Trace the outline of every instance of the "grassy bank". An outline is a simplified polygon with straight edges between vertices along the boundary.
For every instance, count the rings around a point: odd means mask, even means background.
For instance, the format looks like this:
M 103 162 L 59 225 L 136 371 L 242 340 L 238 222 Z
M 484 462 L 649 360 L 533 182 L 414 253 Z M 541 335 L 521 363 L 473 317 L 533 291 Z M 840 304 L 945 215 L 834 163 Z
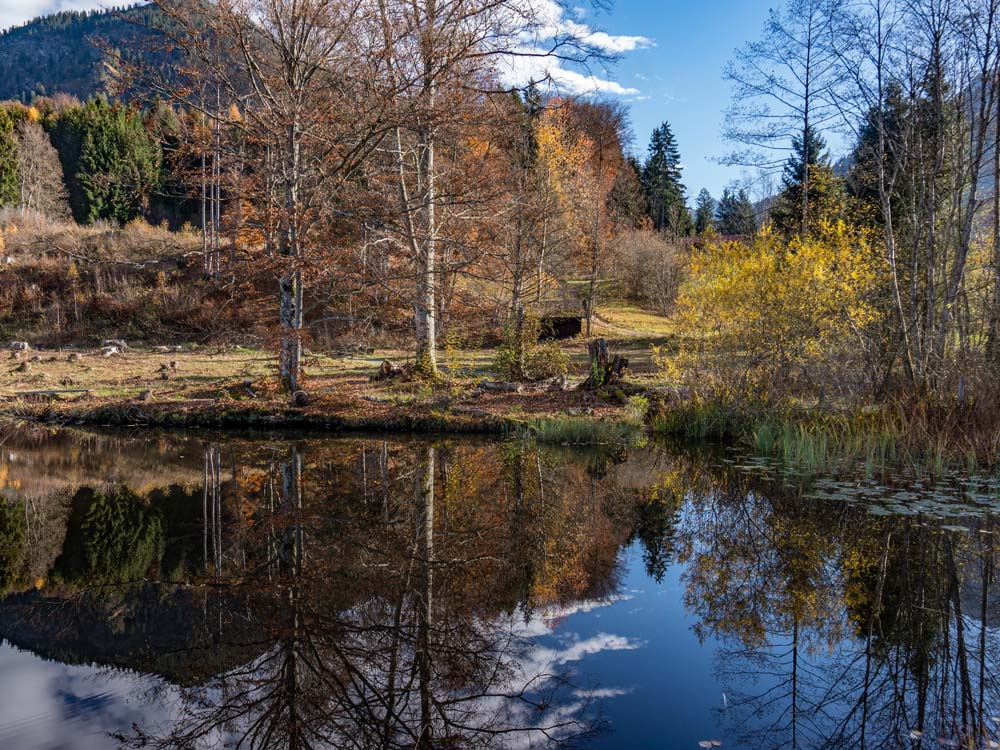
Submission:
M 130 349 L 123 356 L 103 357 L 97 349 L 31 352 L 0 365 L 0 414 L 8 418 L 65 424 L 218 428 L 235 427 L 299 428 L 352 431 L 435 432 L 530 435 L 542 442 L 587 443 L 619 442 L 642 430 L 634 405 L 596 396 L 586 390 L 551 391 L 526 385 L 517 392 L 493 391 L 479 387 L 489 376 L 489 351 L 451 353 L 462 360 L 455 373 L 435 381 L 371 380 L 384 357 L 403 362 L 403 352 L 381 351 L 368 355 L 337 357 L 313 354 L 306 359 L 308 403 L 292 408 L 287 395 L 277 391 L 275 358 L 268 352 L 238 347 L 203 347 L 178 350 Z M 579 374 L 571 386 L 583 379 Z
M 895 401 L 871 407 L 838 410 L 792 405 L 739 405 L 725 399 L 702 398 L 693 396 L 659 408 L 650 415 L 650 429 L 657 434 L 688 439 L 721 439 L 738 444 L 749 452 L 779 459 L 785 466 L 815 474 L 862 470 L 868 473 L 883 467 L 919 467 L 936 474 L 957 471 L 973 472 L 1000 465 L 1000 422 L 993 417 L 993 405 L 922 400 Z

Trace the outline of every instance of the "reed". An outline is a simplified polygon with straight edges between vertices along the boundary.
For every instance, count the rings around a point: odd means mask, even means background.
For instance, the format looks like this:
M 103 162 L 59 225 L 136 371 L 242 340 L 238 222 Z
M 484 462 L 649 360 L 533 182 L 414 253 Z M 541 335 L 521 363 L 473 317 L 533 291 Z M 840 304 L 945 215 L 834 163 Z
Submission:
M 631 422 L 592 419 L 581 417 L 549 416 L 517 421 L 512 431 L 518 436 L 530 438 L 540 443 L 582 445 L 626 443 L 631 444 L 640 441 L 644 435 L 641 425 Z

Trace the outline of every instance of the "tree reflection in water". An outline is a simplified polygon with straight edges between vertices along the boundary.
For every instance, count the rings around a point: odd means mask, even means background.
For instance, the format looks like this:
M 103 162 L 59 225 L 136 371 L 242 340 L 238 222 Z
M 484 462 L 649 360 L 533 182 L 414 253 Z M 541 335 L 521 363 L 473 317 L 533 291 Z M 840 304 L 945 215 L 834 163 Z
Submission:
M 503 451 L 424 445 L 411 449 L 368 443 L 349 458 L 304 454 L 296 445 L 272 457 L 265 471 L 235 471 L 227 487 L 220 479 L 220 447 L 205 447 L 203 528 L 205 569 L 217 595 L 248 602 L 244 611 L 218 607 L 220 644 L 230 621 L 244 617 L 262 653 L 250 662 L 181 692 L 180 718 L 166 733 L 139 726 L 125 741 L 136 747 L 195 747 L 210 741 L 252 748 L 405 748 L 545 746 L 581 741 L 600 727 L 590 692 L 569 680 L 560 654 L 538 648 L 529 637 L 539 621 L 538 611 L 578 597 L 614 593 L 618 550 L 629 528 L 618 528 L 588 494 L 546 496 L 546 475 L 558 474 L 562 491 L 589 482 L 586 470 L 566 471 L 534 451 L 511 445 Z
M 1000 704 L 1000 690 L 995 676 L 1000 647 L 993 601 L 995 541 L 993 520 L 980 521 L 969 531 L 946 527 L 916 516 L 872 516 L 862 507 L 809 501 L 786 488 L 725 475 L 693 491 L 678 538 L 686 568 L 686 606 L 698 615 L 698 635 L 723 641 L 717 656 L 717 676 L 730 690 L 727 721 L 740 743 L 760 748 L 911 748 L 923 744 L 948 747 L 993 747 L 1000 738 L 994 717 Z
M 988 516 L 958 530 L 919 516 L 872 516 L 864 506 L 809 500 L 805 489 L 728 468 L 714 456 L 659 448 L 588 455 L 516 442 L 336 440 L 197 440 L 188 436 L 154 441 L 89 435 L 19 445 L 17 462 L 0 459 L 0 582 L 12 592 L 0 602 L 0 634 L 18 646 L 63 662 L 91 662 L 160 675 L 165 681 L 134 696 L 146 719 L 118 737 L 125 746 L 161 748 L 432 748 L 549 747 L 602 737 L 602 699 L 624 687 L 666 737 L 676 716 L 660 715 L 661 689 L 685 690 L 695 679 L 665 662 L 647 685 L 600 684 L 576 670 L 578 659 L 604 651 L 642 648 L 641 641 L 600 632 L 582 638 L 545 638 L 562 616 L 622 598 L 622 560 L 645 566 L 647 592 L 681 581 L 684 612 L 664 607 L 662 617 L 690 618 L 724 697 L 717 716 L 728 747 L 841 748 L 990 747 L 997 737 L 1000 608 L 994 603 L 996 528 Z M 614 748 L 629 743 L 630 728 L 618 722 L 604 738 Z M 629 623 L 626 607 L 611 608 L 616 624 Z M 651 643 L 663 635 L 655 629 L 642 633 Z

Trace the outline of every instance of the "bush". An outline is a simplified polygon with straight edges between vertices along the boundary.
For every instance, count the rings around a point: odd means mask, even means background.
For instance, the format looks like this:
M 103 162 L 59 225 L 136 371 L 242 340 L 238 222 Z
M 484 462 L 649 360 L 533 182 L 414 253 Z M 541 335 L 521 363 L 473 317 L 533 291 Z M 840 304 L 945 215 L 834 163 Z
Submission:
M 839 222 L 822 224 L 814 236 L 786 241 L 764 229 L 752 243 L 721 242 L 692 253 L 690 273 L 677 301 L 681 327 L 698 346 L 674 362 L 680 377 L 694 389 L 721 388 L 744 397 L 850 387 L 868 376 L 863 356 L 864 342 L 879 331 L 880 314 L 875 304 L 879 290 L 877 260 L 866 235 Z
M 623 234 L 618 243 L 620 251 L 620 274 L 632 298 L 651 305 L 664 312 L 671 311 L 683 277 L 685 255 L 680 246 L 666 242 L 661 235 L 646 231 L 631 231 Z
M 533 316 L 525 316 L 520 331 L 513 325 L 505 329 L 504 336 L 495 356 L 493 367 L 498 376 L 507 380 L 539 380 L 568 373 L 569 358 L 556 341 L 538 342 L 541 330 L 540 320 Z

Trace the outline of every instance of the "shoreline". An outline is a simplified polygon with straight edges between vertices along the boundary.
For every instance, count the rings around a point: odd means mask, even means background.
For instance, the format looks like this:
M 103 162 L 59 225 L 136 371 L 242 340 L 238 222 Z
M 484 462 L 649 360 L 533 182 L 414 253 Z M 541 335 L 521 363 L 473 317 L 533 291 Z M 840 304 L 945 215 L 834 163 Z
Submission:
M 451 412 L 386 405 L 372 413 L 360 413 L 349 408 L 293 407 L 277 403 L 258 403 L 252 406 L 229 403 L 190 401 L 152 402 L 127 399 L 114 399 L 98 403 L 73 401 L 37 403 L 15 402 L 0 403 L 0 419 L 19 420 L 45 425 L 132 428 L 171 428 L 301 430 L 334 433 L 436 434 L 492 436 L 528 435 L 552 426 L 564 426 L 583 435 L 581 444 L 610 442 L 608 435 L 648 432 L 647 428 L 629 421 L 622 410 L 603 410 L 591 414 L 548 411 L 507 414 L 474 410 Z
M 319 411 L 273 404 L 248 407 L 181 401 L 154 403 L 135 400 L 115 400 L 97 404 L 57 403 L 16 403 L 0 404 L 0 417 L 26 420 L 44 424 L 131 427 L 227 428 L 312 429 L 333 432 L 371 432 L 485 434 L 500 435 L 516 428 L 518 421 L 502 415 L 436 414 L 415 412 L 411 410 L 393 409 L 371 415 L 350 414 L 345 411 Z

